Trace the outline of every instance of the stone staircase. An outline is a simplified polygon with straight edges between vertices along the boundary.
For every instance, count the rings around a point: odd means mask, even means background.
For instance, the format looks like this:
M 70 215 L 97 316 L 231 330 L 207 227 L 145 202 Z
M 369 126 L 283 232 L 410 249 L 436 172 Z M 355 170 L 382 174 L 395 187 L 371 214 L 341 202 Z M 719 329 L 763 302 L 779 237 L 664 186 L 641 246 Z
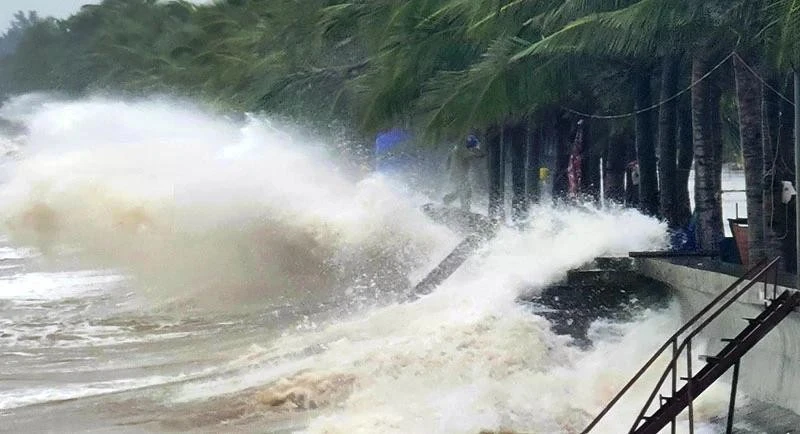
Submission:
M 521 300 L 531 304 L 535 313 L 543 316 L 553 323 L 552 327 L 555 333 L 571 335 L 579 346 L 587 346 L 591 344 L 587 335 L 590 324 L 601 318 L 624 321 L 631 318 L 636 312 L 649 307 L 665 307 L 669 296 L 668 288 L 661 283 L 635 273 L 632 257 L 600 257 L 579 268 L 568 271 L 563 280 L 545 288 L 538 294 Z

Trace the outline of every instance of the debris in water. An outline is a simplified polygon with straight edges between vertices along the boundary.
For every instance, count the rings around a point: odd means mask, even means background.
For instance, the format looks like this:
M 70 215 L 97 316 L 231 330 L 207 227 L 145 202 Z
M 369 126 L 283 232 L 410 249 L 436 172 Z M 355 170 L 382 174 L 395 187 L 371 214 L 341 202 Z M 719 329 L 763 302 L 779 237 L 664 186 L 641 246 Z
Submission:
M 255 398 L 259 403 L 272 407 L 288 407 L 306 410 L 329 406 L 341 402 L 349 396 L 356 382 L 356 376 L 344 374 L 330 374 L 315 372 L 306 372 L 287 379 L 283 379 L 267 389 L 256 393 Z

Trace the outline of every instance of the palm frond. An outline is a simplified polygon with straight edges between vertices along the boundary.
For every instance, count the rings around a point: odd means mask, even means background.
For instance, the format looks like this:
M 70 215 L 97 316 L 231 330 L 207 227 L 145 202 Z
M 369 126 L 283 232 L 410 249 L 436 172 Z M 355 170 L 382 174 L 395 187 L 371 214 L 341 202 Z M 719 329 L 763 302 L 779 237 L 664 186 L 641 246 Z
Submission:
M 796 69 L 800 68 L 800 0 L 778 0 L 773 2 L 768 10 L 771 16 L 773 16 L 777 29 L 778 34 L 777 47 L 777 61 L 779 65 Z
M 692 31 L 698 27 L 691 10 L 678 5 L 682 0 L 667 2 L 660 0 L 641 0 L 627 8 L 603 13 L 594 13 L 571 22 L 553 34 L 531 44 L 513 57 L 515 61 L 529 56 L 562 54 L 588 54 L 596 56 L 647 57 L 654 53 L 667 52 L 689 43 L 692 39 Z

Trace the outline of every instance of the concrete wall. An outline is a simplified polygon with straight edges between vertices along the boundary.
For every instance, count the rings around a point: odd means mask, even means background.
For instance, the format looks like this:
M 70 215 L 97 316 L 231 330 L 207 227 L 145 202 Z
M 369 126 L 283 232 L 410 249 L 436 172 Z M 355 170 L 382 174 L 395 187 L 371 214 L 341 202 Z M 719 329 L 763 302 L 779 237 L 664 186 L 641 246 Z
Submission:
M 782 407 L 800 415 L 800 313 L 794 312 L 775 328 L 742 359 L 739 388 L 754 399 Z M 736 281 L 736 277 L 720 273 L 692 268 L 663 259 L 639 258 L 634 262 L 637 271 L 648 277 L 661 281 L 673 288 L 681 307 L 681 313 L 684 320 L 690 319 L 720 293 Z M 706 354 L 715 354 L 725 345 L 720 339 L 734 337 L 748 325 L 743 318 L 753 318 L 763 311 L 763 286 L 759 283 L 706 328 L 700 336 L 707 341 Z M 778 294 L 787 289 L 778 286 Z

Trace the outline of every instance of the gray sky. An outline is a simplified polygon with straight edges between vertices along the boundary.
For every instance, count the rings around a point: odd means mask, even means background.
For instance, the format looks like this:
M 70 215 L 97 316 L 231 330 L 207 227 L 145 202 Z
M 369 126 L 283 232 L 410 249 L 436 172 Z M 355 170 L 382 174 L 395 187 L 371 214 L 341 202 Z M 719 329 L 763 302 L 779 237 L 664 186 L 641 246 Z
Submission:
M 100 3 L 102 0 L 0 0 L 0 33 L 5 32 L 8 28 L 15 12 L 21 10 L 26 11 L 35 10 L 42 16 L 52 16 L 58 18 L 66 18 L 79 10 L 82 5 L 87 4 Z M 192 2 L 198 4 L 211 3 L 212 0 L 193 0 Z
M 35 10 L 42 16 L 53 16 L 57 18 L 64 18 L 79 10 L 81 5 L 95 3 L 100 3 L 101 0 L 0 0 L 0 32 L 4 32 L 8 28 L 10 23 L 13 18 L 13 14 L 20 10 L 26 11 Z

